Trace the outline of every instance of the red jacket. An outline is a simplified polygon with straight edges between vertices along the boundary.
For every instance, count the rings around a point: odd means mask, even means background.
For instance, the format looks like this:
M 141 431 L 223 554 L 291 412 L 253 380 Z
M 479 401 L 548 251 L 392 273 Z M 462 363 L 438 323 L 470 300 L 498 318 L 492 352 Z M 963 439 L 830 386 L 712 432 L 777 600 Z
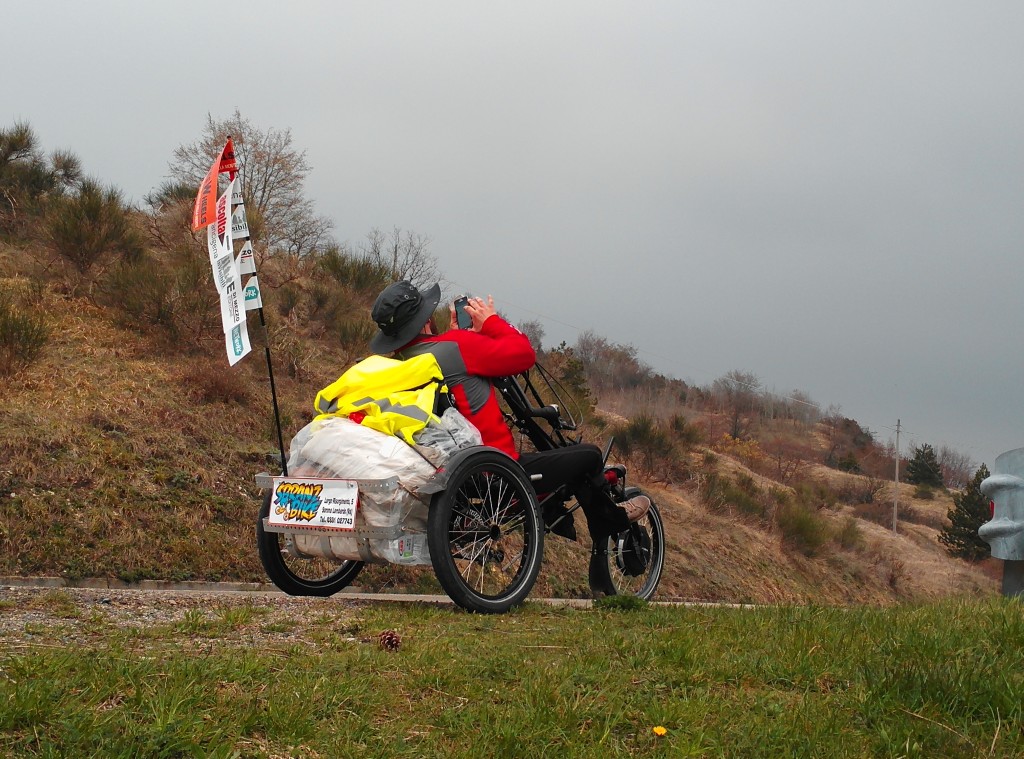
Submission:
M 514 458 L 518 458 L 513 436 L 505 422 L 495 391 L 489 379 L 520 373 L 532 367 L 536 360 L 535 352 L 527 337 L 497 315 L 492 315 L 483 324 L 479 333 L 461 329 L 453 329 L 441 335 L 421 335 L 398 352 L 399 357 L 406 358 L 428 352 L 435 355 L 458 410 L 478 428 L 485 444 L 500 449 Z

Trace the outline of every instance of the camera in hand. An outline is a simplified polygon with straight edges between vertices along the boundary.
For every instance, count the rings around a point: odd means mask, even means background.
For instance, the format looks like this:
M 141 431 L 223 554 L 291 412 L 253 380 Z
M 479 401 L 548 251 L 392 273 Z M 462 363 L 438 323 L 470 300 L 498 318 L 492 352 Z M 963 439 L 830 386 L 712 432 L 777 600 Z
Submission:
M 471 315 L 465 310 L 468 303 L 468 296 L 464 295 L 460 295 L 455 299 L 454 304 L 457 324 L 460 329 L 471 329 L 473 325 L 473 321 Z

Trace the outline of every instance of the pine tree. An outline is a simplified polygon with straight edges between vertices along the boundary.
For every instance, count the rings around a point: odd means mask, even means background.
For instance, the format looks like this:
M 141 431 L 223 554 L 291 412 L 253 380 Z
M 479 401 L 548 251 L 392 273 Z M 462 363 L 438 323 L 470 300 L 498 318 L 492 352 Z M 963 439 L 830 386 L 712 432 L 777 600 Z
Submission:
M 990 546 L 978 536 L 978 528 L 990 518 L 989 500 L 981 491 L 980 486 L 983 480 L 989 476 L 989 469 L 983 463 L 963 491 L 954 495 L 954 506 L 946 513 L 951 524 L 942 530 L 939 536 L 939 540 L 951 555 L 973 561 L 977 561 L 988 557 L 990 553 Z
M 942 471 L 936 454 L 932 446 L 927 443 L 913 449 L 913 457 L 907 466 L 906 479 L 907 483 L 942 488 L 943 484 Z

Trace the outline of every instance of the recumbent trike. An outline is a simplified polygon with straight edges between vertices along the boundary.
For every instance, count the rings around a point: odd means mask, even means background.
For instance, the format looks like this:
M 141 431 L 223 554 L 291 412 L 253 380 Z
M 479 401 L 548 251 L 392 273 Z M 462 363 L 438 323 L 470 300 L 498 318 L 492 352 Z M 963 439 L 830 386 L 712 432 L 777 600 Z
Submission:
M 501 613 L 522 602 L 533 588 L 541 566 L 545 533 L 558 532 L 558 519 L 545 525 L 543 511 L 571 520 L 580 503 L 563 508 L 573 497 L 564 486 L 539 498 L 534 485 L 520 464 L 496 448 L 473 446 L 457 451 L 411 493 L 403 493 L 396 477 L 337 480 L 302 479 L 301 473 L 290 472 L 287 478 L 257 475 L 257 483 L 266 490 L 257 524 L 258 553 L 269 578 L 286 594 L 304 596 L 331 596 L 352 583 L 366 563 L 431 564 L 441 586 L 457 605 L 474 612 Z M 592 548 L 600 558 L 591 564 L 589 581 L 595 593 L 612 591 L 649 599 L 655 592 L 663 569 L 665 541 L 661 518 L 654 500 L 646 516 Z M 540 451 L 579 444 L 578 415 L 563 414 L 564 405 L 552 377 L 539 364 L 533 370 L 538 381 L 529 372 L 495 381 L 508 424 Z M 624 466 L 605 466 L 605 479 L 611 499 L 618 503 L 641 493 L 637 487 L 626 487 Z M 406 495 L 413 507 L 374 509 L 391 494 Z M 281 517 L 307 514 L 317 499 L 327 505 L 320 511 L 335 514 L 305 521 Z M 559 403 L 545 404 L 538 386 L 541 382 L 544 392 Z M 603 450 L 606 463 L 612 443 L 610 439 Z M 317 490 L 322 487 L 341 487 L 340 495 L 331 490 Z

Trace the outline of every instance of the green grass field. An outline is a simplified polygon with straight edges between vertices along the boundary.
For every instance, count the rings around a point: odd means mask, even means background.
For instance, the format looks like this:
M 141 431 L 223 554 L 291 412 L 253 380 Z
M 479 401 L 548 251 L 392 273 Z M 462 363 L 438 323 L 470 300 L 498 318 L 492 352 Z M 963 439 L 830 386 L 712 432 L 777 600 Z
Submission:
M 129 628 L 114 624 L 98 609 L 83 608 L 62 593 L 51 593 L 45 601 L 46 622 L 27 621 L 17 644 L 0 647 L 0 754 L 7 756 L 304 756 L 315 757 L 394 756 L 552 757 L 651 756 L 979 757 L 1024 755 L 1024 605 L 1001 599 L 889 608 L 726 608 L 554 609 L 531 604 L 507 616 L 481 617 L 442 607 L 311 602 L 283 617 L 250 603 L 199 606 L 158 624 Z M 376 636 L 391 628 L 402 637 L 398 652 L 383 651 Z M 14 612 L 9 603 L 0 605 L 0 616 Z

